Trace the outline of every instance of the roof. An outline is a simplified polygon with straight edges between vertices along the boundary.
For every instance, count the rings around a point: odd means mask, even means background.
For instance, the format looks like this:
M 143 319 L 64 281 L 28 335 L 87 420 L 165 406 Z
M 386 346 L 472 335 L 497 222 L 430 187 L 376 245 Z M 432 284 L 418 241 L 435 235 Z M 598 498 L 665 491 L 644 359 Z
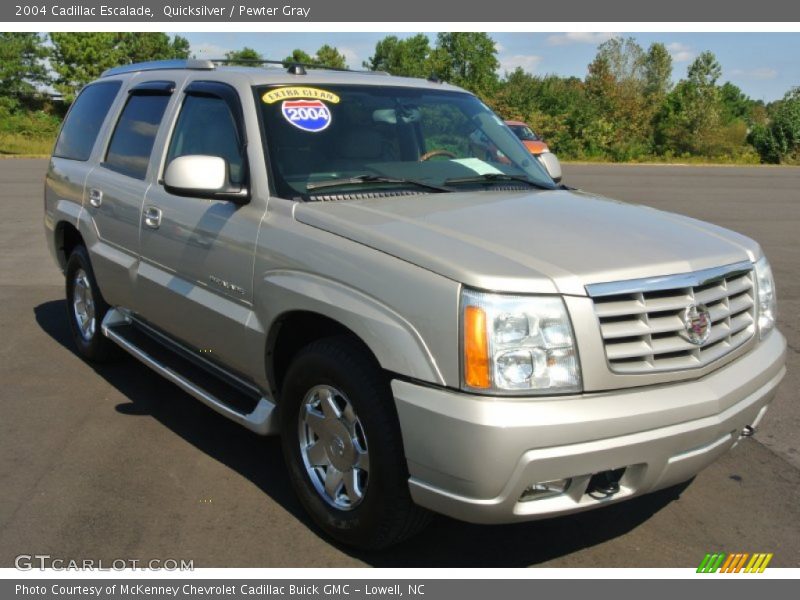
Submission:
M 465 92 L 461 88 L 435 80 L 391 76 L 387 73 L 376 71 L 359 71 L 343 69 L 332 69 L 310 65 L 300 65 L 301 69 L 285 68 L 282 61 L 263 61 L 266 65 L 248 66 L 225 66 L 224 61 L 189 59 L 170 60 L 135 63 L 109 69 L 102 74 L 102 78 L 128 75 L 151 71 L 158 71 L 167 74 L 171 71 L 195 71 L 214 72 L 223 76 L 219 79 L 229 81 L 233 79 L 242 80 L 249 85 L 290 84 L 308 83 L 326 85 L 333 85 L 345 83 L 356 85 L 378 85 L 438 89 Z

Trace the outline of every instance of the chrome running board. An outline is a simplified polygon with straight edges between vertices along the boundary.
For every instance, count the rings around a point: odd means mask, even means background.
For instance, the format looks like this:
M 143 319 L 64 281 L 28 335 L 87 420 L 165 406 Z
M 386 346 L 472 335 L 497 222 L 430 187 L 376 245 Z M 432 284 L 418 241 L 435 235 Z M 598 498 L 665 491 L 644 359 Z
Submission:
M 274 403 L 255 388 L 234 375 L 226 374 L 218 367 L 208 368 L 206 360 L 191 360 L 186 356 L 192 353 L 143 324 L 139 323 L 123 309 L 110 308 L 103 320 L 101 329 L 104 335 L 147 366 L 220 414 L 260 435 L 274 434 L 278 432 Z

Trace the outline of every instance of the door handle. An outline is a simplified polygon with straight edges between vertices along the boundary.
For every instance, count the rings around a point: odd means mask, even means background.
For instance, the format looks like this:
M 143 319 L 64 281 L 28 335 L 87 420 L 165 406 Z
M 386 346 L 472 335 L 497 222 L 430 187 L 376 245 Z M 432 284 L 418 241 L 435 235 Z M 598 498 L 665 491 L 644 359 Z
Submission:
M 144 214 L 144 221 L 147 226 L 153 229 L 158 229 L 161 223 L 162 211 L 158 207 L 150 206 L 145 209 Z
M 89 202 L 93 207 L 97 208 L 101 206 L 103 199 L 103 191 L 95 188 L 91 188 L 89 191 Z

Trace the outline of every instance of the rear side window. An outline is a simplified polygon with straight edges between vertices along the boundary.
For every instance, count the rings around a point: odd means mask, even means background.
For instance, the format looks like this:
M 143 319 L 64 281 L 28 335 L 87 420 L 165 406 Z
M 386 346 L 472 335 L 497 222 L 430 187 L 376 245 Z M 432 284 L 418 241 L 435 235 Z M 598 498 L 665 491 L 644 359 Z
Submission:
M 125 175 L 138 179 L 145 178 L 154 142 L 163 116 L 170 99 L 170 95 L 132 94 L 121 114 L 109 144 L 104 166 Z
M 81 161 L 88 160 L 100 129 L 121 86 L 121 81 L 109 81 L 90 85 L 84 88 L 77 98 L 69 111 L 56 143 L 53 155 L 57 157 Z
M 227 103 L 223 99 L 209 96 L 200 96 L 188 95 L 185 99 L 169 148 L 167 164 L 175 158 L 186 155 L 201 155 L 218 156 L 224 158 L 229 166 L 229 179 L 231 184 L 242 184 L 244 177 L 242 150 L 236 123 Z

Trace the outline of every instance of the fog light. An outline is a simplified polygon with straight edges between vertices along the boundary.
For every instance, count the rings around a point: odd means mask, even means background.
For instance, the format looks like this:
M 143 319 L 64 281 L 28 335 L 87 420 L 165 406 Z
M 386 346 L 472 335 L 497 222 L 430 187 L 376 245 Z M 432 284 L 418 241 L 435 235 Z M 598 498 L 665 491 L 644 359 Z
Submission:
M 560 495 L 566 492 L 571 483 L 571 478 L 534 483 L 524 490 L 520 497 L 519 501 L 523 502 L 543 499 Z

